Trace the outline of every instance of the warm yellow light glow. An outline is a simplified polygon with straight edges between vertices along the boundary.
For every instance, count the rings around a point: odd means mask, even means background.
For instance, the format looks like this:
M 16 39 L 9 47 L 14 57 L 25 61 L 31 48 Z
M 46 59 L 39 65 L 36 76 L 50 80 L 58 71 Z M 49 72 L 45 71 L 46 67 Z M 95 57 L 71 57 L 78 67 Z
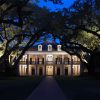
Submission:
M 73 69 L 73 76 L 77 76 L 80 75 L 80 65 L 73 65 L 72 69 L 73 67 L 72 71 Z
M 54 51 L 50 52 L 46 51 L 42 52 L 36 51 L 32 52 L 34 51 L 27 51 L 23 57 L 22 57 L 21 61 L 25 61 L 24 62 L 28 61 L 25 66 L 25 62 L 24 64 L 23 62 L 24 65 L 22 65 L 19 72 L 20 72 L 20 75 L 30 75 L 28 76 L 35 75 L 40 75 L 41 71 L 42 73 L 42 75 L 54 75 L 52 74 L 57 75 L 58 73 L 57 71 L 59 70 L 57 69 L 59 66 L 60 72 L 59 74 L 62 75 L 68 74 L 68 76 L 75 76 L 80 75 L 80 64 L 78 63 L 71 63 L 70 64 L 71 60 L 78 62 L 76 61 L 80 61 L 80 60 L 76 55 L 72 55 L 72 56 L 65 52 L 63 51 Z M 69 58 L 69 63 L 56 63 L 57 58 L 58 58 L 60 57 L 62 62 L 64 62 L 65 58 Z M 65 67 L 67 67 L 67 70 L 65 70 Z M 32 62 L 34 63 L 29 63 Z M 41 69 L 42 67 L 42 71 Z M 72 57 L 72 60 L 71 58 Z M 74 64 L 76 65 L 73 65 Z
M 27 66 L 25 65 L 20 65 L 19 68 L 19 73 L 21 76 L 25 76 L 26 74 L 26 70 Z
M 53 66 L 46 66 L 46 74 L 49 75 L 53 75 Z

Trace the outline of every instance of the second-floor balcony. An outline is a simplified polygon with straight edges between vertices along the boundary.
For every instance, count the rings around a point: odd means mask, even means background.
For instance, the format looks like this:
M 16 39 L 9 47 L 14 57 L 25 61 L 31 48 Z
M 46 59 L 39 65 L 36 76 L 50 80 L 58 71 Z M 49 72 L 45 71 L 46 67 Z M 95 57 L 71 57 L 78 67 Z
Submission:
M 79 65 L 80 63 L 80 61 L 73 61 L 73 63 L 71 64 L 75 65 Z
M 68 65 L 72 64 L 75 65 L 79 65 L 80 63 L 80 61 L 64 61 L 63 64 Z
M 69 61 L 59 62 L 61 61 L 55 62 L 57 61 L 53 62 L 55 61 L 45 61 L 47 62 L 41 61 L 36 61 L 38 62 L 34 61 L 20 61 L 20 64 L 23 65 L 28 65 L 26 64 L 30 65 L 41 64 L 54 64 L 58 65 L 62 64 L 67 65 L 73 64 L 74 65 L 79 65 L 80 63 L 80 61 L 72 61 L 74 62 Z
M 28 65 L 26 64 L 30 65 L 28 64 L 32 65 L 31 64 L 33 65 L 37 63 L 34 61 L 20 61 L 20 64 L 23 65 Z
M 54 62 L 52 61 L 46 61 L 46 64 L 54 64 Z
M 26 65 L 26 61 L 20 61 L 20 63 L 18 64 L 25 65 Z
M 60 61 L 55 61 L 55 64 L 58 65 L 62 64 L 62 62 Z
M 37 61 L 37 64 L 44 64 L 44 61 Z
M 64 61 L 63 64 L 66 65 L 67 65 L 71 64 L 71 61 Z

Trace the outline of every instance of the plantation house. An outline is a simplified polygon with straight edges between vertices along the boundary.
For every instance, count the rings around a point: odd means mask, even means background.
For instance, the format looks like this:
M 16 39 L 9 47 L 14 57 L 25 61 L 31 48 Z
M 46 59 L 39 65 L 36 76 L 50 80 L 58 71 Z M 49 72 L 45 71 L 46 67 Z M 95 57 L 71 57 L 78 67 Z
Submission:
M 64 51 L 61 50 L 61 45 L 56 45 L 52 43 L 43 43 L 41 44 L 40 44 L 31 48 L 25 53 L 20 61 L 19 70 L 19 75 L 21 76 L 30 75 L 28 76 L 35 75 L 61 75 L 76 76 L 80 75 L 80 60 L 77 56 L 73 55 L 70 55 Z

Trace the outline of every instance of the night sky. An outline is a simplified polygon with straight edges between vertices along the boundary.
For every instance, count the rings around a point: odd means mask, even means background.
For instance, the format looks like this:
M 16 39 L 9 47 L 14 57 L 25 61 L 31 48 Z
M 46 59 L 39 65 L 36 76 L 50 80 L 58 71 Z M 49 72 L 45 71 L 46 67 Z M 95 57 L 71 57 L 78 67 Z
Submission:
M 45 7 L 49 9 L 51 10 L 49 11 L 57 11 L 62 9 L 63 8 L 67 8 L 71 6 L 74 2 L 76 0 L 62 0 L 63 4 L 53 4 L 52 2 L 48 1 L 49 2 L 44 2 L 44 0 L 41 0 L 37 3 L 35 4 L 37 4 L 41 7 Z M 60 43 L 59 39 L 56 39 L 56 43 L 60 44 Z M 42 42 L 39 42 L 34 45 L 39 44 Z M 50 39 L 51 41 L 53 40 L 51 39 Z M 51 35 L 50 37 L 52 37 Z M 34 3 L 34 0 L 33 1 Z M 48 40 L 49 40 L 49 39 L 48 38 Z
M 50 9 L 51 11 L 60 10 L 63 8 L 67 8 L 71 6 L 75 0 L 62 0 L 63 4 L 62 5 L 60 4 L 53 4 L 53 3 L 49 1 L 50 2 L 44 2 L 44 0 L 39 0 L 41 1 L 37 4 L 41 7 L 46 7 Z M 34 1 L 35 0 L 33 0 L 33 1 Z

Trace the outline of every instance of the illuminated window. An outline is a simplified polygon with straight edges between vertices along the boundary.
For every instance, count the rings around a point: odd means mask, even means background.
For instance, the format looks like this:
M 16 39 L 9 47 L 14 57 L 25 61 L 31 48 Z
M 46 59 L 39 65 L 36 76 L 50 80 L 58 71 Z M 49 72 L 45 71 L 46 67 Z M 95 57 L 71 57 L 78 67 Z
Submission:
M 42 45 L 38 45 L 38 51 L 42 51 Z
M 48 45 L 48 51 L 52 51 L 52 45 Z
M 60 51 L 61 51 L 61 45 L 57 45 L 57 50 Z
M 77 61 L 77 57 L 75 56 L 73 56 L 73 60 L 76 61 Z

